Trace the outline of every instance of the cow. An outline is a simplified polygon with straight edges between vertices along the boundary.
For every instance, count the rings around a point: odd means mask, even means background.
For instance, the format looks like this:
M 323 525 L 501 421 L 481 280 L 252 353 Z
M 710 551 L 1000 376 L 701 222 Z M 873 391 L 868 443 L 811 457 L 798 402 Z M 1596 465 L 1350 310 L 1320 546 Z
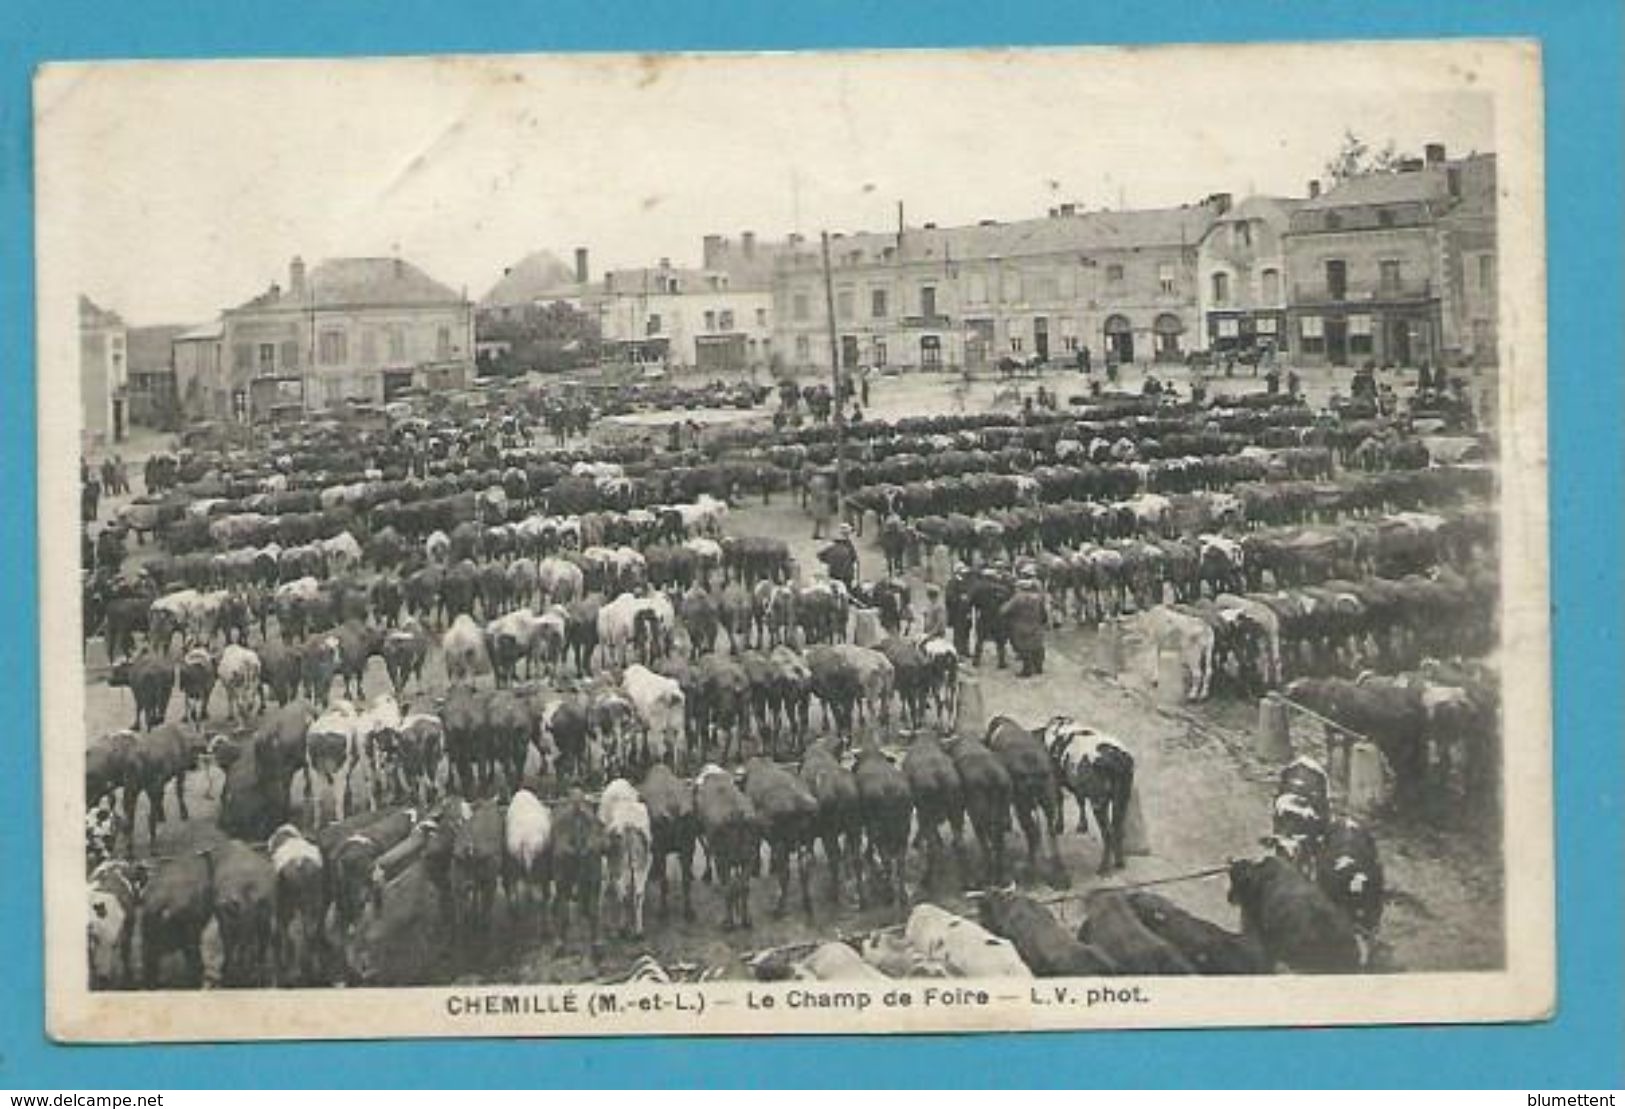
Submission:
M 1008 890 L 988 890 L 978 901 L 978 912 L 982 924 L 994 934 L 1009 940 L 1035 977 L 1091 977 L 1118 973 L 1117 965 L 1104 951 L 1081 941 L 1066 930 L 1049 910 L 1030 897 Z
M 439 788 L 438 772 L 442 755 L 446 748 L 445 727 L 440 717 L 430 713 L 409 713 L 402 720 L 394 767 L 398 799 L 414 800 L 423 805 L 433 804 L 438 798 Z
M 205 852 L 212 863 L 213 911 L 218 924 L 224 955 L 223 983 L 228 986 L 260 986 L 268 983 L 274 949 L 275 915 L 279 880 L 271 859 L 240 840 L 228 840 Z
M 551 882 L 551 847 L 552 819 L 550 811 L 529 789 L 519 788 L 512 794 L 505 814 L 502 882 L 510 913 L 517 915 L 521 902 L 537 905 L 542 928 L 546 929 L 549 889 Z
M 272 833 L 268 841 L 271 862 L 275 875 L 274 953 L 279 983 L 317 984 L 321 975 L 327 890 L 320 849 L 293 824 L 283 824 Z
M 883 900 L 893 898 L 899 907 L 907 904 L 904 869 L 913 813 L 913 801 L 908 776 L 885 755 L 871 737 L 859 747 L 854 771 L 869 867 L 880 875 Z M 860 902 L 866 887 L 864 860 L 860 857 L 857 865 Z
M 184 695 L 184 720 L 193 723 L 200 723 L 207 719 L 209 702 L 217 680 L 215 661 L 209 650 L 201 646 L 194 646 L 184 652 L 178 671 L 178 683 Z
M 1052 759 L 1040 738 L 1008 717 L 995 717 L 989 722 L 985 743 L 1004 765 L 1011 780 L 1013 809 L 1027 841 L 1029 866 L 1032 873 L 1038 874 L 1038 859 L 1044 840 L 1048 839 L 1049 883 L 1058 889 L 1068 888 L 1070 881 L 1060 860 L 1058 840 L 1054 830 L 1062 821 L 1060 785 Z
M 1044 727 L 1043 738 L 1062 786 L 1072 793 L 1078 807 L 1078 832 L 1088 833 L 1087 811 L 1092 808 L 1102 841 L 1102 852 L 1098 872 L 1103 875 L 1126 865 L 1123 855 L 1124 830 L 1134 789 L 1134 760 L 1121 741 L 1080 724 L 1070 717 L 1056 716 Z M 1064 821 L 1057 807 L 1051 834 L 1060 835 Z
M 668 918 L 668 856 L 677 855 L 682 885 L 684 919 L 693 920 L 691 896 L 694 848 L 700 832 L 693 788 L 678 779 L 669 767 L 661 762 L 650 766 L 638 791 L 649 816 L 651 841 L 650 852 L 660 890 L 662 919 Z
M 304 782 L 307 801 L 313 808 L 312 824 L 320 828 L 322 808 L 314 789 L 314 781 L 318 776 L 326 783 L 328 796 L 332 800 L 335 821 L 342 822 L 346 819 L 351 774 L 359 759 L 359 737 L 360 715 L 349 701 L 340 700 L 332 704 L 311 724 L 306 736 L 306 758 Z M 342 785 L 335 779 L 342 774 Z
M 1154 658 L 1159 660 L 1165 652 L 1170 652 L 1179 660 L 1184 679 L 1182 695 L 1186 701 L 1199 701 L 1207 698 L 1212 677 L 1215 637 L 1212 626 L 1205 619 L 1162 605 L 1157 605 L 1139 616 L 1143 635 L 1154 647 Z M 1161 679 L 1159 664 L 1157 678 Z
M 375 894 L 374 869 L 380 858 L 412 834 L 418 822 L 416 809 L 401 809 L 396 811 L 363 814 L 326 825 L 316 833 L 315 840 L 322 854 L 329 910 L 334 930 L 342 939 L 361 917 L 365 904 Z
M 563 952 L 568 939 L 572 903 L 576 907 L 589 933 L 590 950 L 596 955 L 599 930 L 599 903 L 606 843 L 604 830 L 594 807 L 578 789 L 572 789 L 566 799 L 557 804 L 553 811 L 552 865 L 554 888 L 554 910 L 559 952 Z
M 124 820 L 130 836 L 130 848 L 133 855 L 135 818 L 139 799 L 144 793 L 148 802 L 149 851 L 156 848 L 158 824 L 165 820 L 164 795 L 166 785 L 173 784 L 177 809 L 182 820 L 190 820 L 185 794 L 185 775 L 197 767 L 199 758 L 209 747 L 201 731 L 190 725 L 170 722 L 138 735 L 131 751 L 123 788 Z
M 179 854 L 159 861 L 153 867 L 141 893 L 137 927 L 140 938 L 143 986 L 150 991 L 159 987 L 163 959 L 170 954 L 180 954 L 186 965 L 186 984 L 195 987 L 203 985 L 204 973 L 202 935 L 214 912 L 214 864 L 212 854 L 196 851 Z
M 1240 908 L 1243 934 L 1260 945 L 1271 965 L 1282 964 L 1297 973 L 1354 973 L 1361 968 L 1361 955 L 1353 921 L 1317 887 L 1285 860 L 1273 856 L 1258 860 L 1235 860 L 1229 866 L 1229 901 Z
M 715 766 L 703 767 L 694 784 L 694 807 L 698 814 L 709 874 L 714 871 L 723 893 L 725 908 L 723 929 L 750 928 L 749 879 L 759 864 L 760 831 L 753 803 L 738 787 L 729 771 Z
M 605 874 L 610 894 L 604 905 L 606 931 L 610 926 L 610 909 L 617 915 L 622 932 L 634 938 L 642 938 L 645 892 L 651 865 L 653 834 L 649 809 L 641 799 L 638 790 L 624 779 L 618 778 L 605 786 L 599 802 L 598 819 L 604 830 L 605 850 Z
M 527 663 L 527 676 L 533 676 L 533 658 L 536 645 L 541 633 L 541 620 L 529 609 L 522 609 L 506 614 L 488 623 L 485 629 L 485 637 L 494 678 L 499 689 L 518 680 L 517 669 L 521 660 Z
M 281 706 L 285 706 L 300 694 L 302 654 L 292 649 L 282 639 L 269 639 L 264 642 L 258 651 L 262 683 L 261 702 L 266 702 L 265 691 Z
M 486 744 L 485 707 L 483 700 L 473 687 L 465 682 L 453 684 L 447 691 L 440 709 L 440 718 L 443 723 L 446 755 L 451 768 L 455 774 L 457 791 L 464 797 L 476 797 L 482 793 L 490 779 L 490 753 Z
M 503 871 L 505 831 L 503 811 L 495 798 L 489 798 L 473 804 L 470 818 L 458 826 L 453 840 L 450 875 L 452 897 L 454 935 L 460 943 L 490 930 L 495 893 Z
M 342 660 L 340 640 L 337 636 L 318 632 L 306 641 L 301 658 L 301 681 L 305 697 L 325 710 L 329 701 L 333 679 L 339 672 Z
M 956 737 L 944 745 L 959 776 L 965 809 L 983 855 L 983 887 L 1003 885 L 1006 865 L 1005 851 L 1010 822 L 1013 787 L 1010 776 L 1002 761 L 981 742 L 969 737 Z
M 1249 975 L 1270 973 L 1270 969 L 1262 951 L 1254 941 L 1245 936 L 1231 932 L 1187 912 L 1161 896 L 1140 889 L 1126 894 L 1130 907 L 1145 927 L 1178 949 L 1200 975 Z
M 493 690 L 484 700 L 484 745 L 489 758 L 502 769 L 507 790 L 519 788 L 527 756 L 534 734 L 534 721 L 528 699 L 511 689 Z
M 927 681 L 939 724 L 946 727 L 955 719 L 957 712 L 959 655 L 950 639 L 940 636 L 923 639 L 919 646 L 925 656 L 927 667 Z
M 769 849 L 771 873 L 778 879 L 779 896 L 774 909 L 774 916 L 782 916 L 787 910 L 791 865 L 793 860 L 799 876 L 804 912 L 811 916 L 810 873 L 819 806 L 817 800 L 805 784 L 788 771 L 762 756 L 754 756 L 745 763 L 744 788 Z
M 264 711 L 266 705 L 262 681 L 261 659 L 255 652 L 244 646 L 229 643 L 222 651 L 216 672 L 219 681 L 226 691 L 229 718 L 236 723 L 246 724 L 255 711 Z
M 1375 840 L 1369 829 L 1351 817 L 1340 815 L 1331 821 L 1318 848 L 1315 869 L 1316 883 L 1328 899 L 1345 911 L 1358 930 L 1367 937 L 1373 935 L 1380 925 L 1386 893 L 1384 871 Z
M 687 708 L 685 696 L 678 682 L 657 674 L 635 663 L 625 671 L 622 680 L 622 688 L 638 714 L 646 739 L 646 757 L 658 761 L 669 761 L 681 768 L 688 758 L 685 734 Z
M 473 682 L 477 675 L 491 669 L 484 634 L 471 616 L 465 612 L 458 614 L 442 637 L 442 650 L 448 683 Z
M 1087 916 L 1078 933 L 1079 941 L 1097 946 L 1116 964 L 1119 973 L 1127 975 L 1192 975 L 1197 970 L 1180 950 L 1144 925 L 1131 907 L 1124 894 L 1118 891 L 1103 889 L 1091 893 L 1084 899 Z
M 130 688 L 135 704 L 135 717 L 131 729 L 136 731 L 155 728 L 164 723 L 175 683 L 176 669 L 173 660 L 144 648 L 135 658 L 117 661 L 110 669 L 109 687 L 124 686 Z
M 850 865 L 862 899 L 862 887 L 864 812 L 860 805 L 857 779 L 852 772 L 841 765 L 830 742 L 821 739 L 807 749 L 799 770 L 800 776 L 818 803 L 816 834 L 821 843 L 830 871 L 831 899 L 839 902 L 841 894 L 841 869 L 844 861 Z
M 429 647 L 428 638 L 419 622 L 415 618 L 407 617 L 399 626 L 385 632 L 380 648 L 391 683 L 397 697 L 404 696 L 408 682 L 415 679 L 420 689 L 424 683 L 422 674 Z
M 88 906 L 87 944 L 90 988 L 96 990 L 124 988 L 136 984 L 132 965 L 134 932 L 146 871 L 124 860 L 109 859 L 99 864 L 90 874 L 87 884 Z
M 965 810 L 961 781 L 955 762 L 936 739 L 919 735 L 911 742 L 903 759 L 902 769 L 907 779 L 918 826 L 916 845 L 923 841 L 927 851 L 927 860 L 923 883 L 927 889 L 932 888 L 941 865 L 942 844 L 940 829 L 945 822 L 948 826 L 959 872 L 964 873 L 963 827 Z

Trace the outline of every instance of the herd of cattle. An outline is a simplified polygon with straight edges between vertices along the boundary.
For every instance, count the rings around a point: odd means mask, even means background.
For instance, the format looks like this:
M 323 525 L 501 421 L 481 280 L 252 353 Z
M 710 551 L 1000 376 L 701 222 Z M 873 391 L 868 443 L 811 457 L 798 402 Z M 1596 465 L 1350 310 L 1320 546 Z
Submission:
M 109 682 L 132 690 L 133 728 L 90 739 L 92 978 L 98 985 L 156 985 L 170 955 L 199 983 L 205 927 L 218 928 L 228 984 L 416 981 L 491 926 L 495 887 L 564 943 L 573 916 L 595 946 L 601 922 L 640 935 L 645 884 L 653 876 L 665 911 L 670 856 L 677 855 L 686 914 L 698 845 L 731 927 L 750 925 L 750 883 L 765 850 L 783 912 L 795 873 L 808 912 L 815 859 L 826 867 L 832 897 L 906 904 L 909 851 L 924 853 L 923 889 L 941 888 L 950 843 L 960 884 L 998 888 L 1013 876 L 1004 841 L 1020 826 L 1030 875 L 1066 888 L 1058 847 L 1065 792 L 1096 815 L 1103 874 L 1121 866 L 1134 763 L 1123 745 L 1064 717 L 1030 728 L 1000 717 L 984 730 L 957 712 L 962 668 L 1009 638 L 1001 615 L 1019 577 L 1041 582 L 1050 618 L 1138 629 L 1182 660 L 1193 700 L 1226 682 L 1247 693 L 1272 688 L 1378 742 L 1404 788 L 1479 780 L 1496 706 L 1493 672 L 1468 660 L 1494 640 L 1492 478 L 1481 466 L 1432 466 L 1420 439 L 1392 426 L 1330 426 L 1296 404 L 1131 408 L 1055 417 L 931 417 L 856 428 L 845 467 L 853 524 L 877 529 L 887 577 L 851 586 L 801 572 L 782 539 L 727 533 L 729 504 L 806 487 L 835 463 L 829 429 L 725 432 L 695 451 L 536 448 L 512 414 L 463 421 L 399 419 L 382 433 L 307 426 L 258 451 L 180 452 L 146 493 L 85 530 L 85 634 L 106 644 Z M 1376 927 L 1361 899 L 1382 882 L 1339 818 L 1285 830 L 1278 803 L 1276 856 L 1230 875 L 1257 966 L 1347 970 L 1345 932 Z M 183 820 L 190 771 L 223 771 L 218 847 L 136 862 L 137 815 L 144 796 L 151 855 L 170 787 Z M 1090 935 L 1205 934 L 1163 900 L 1139 894 L 1091 913 Z M 916 577 L 944 583 L 946 628 L 915 634 Z M 1021 898 L 984 899 L 1011 932 L 1047 931 Z M 1092 959 L 1133 973 L 1133 943 L 1084 938 Z M 371 659 L 382 658 L 390 691 L 366 694 Z

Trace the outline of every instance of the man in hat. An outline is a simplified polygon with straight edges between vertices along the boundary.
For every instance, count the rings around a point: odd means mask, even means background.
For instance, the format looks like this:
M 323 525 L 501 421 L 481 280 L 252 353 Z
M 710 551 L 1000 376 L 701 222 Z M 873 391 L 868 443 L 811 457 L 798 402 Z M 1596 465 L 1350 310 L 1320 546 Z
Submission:
M 973 584 L 966 564 L 955 561 L 945 591 L 944 606 L 947 623 L 952 630 L 955 650 L 962 658 L 969 656 L 972 619 L 971 588 Z
M 926 586 L 926 601 L 923 613 L 923 635 L 927 638 L 946 636 L 948 624 L 946 607 L 943 600 L 941 587 L 933 583 Z
M 858 569 L 858 555 L 852 537 L 852 527 L 848 524 L 842 523 L 839 527 L 836 539 L 818 553 L 818 557 L 825 565 L 830 578 L 840 581 L 850 589 L 857 579 Z
M 1042 674 L 1045 655 L 1045 634 L 1048 618 L 1043 592 L 1037 579 L 1027 574 L 1018 580 L 1015 595 L 1003 605 L 1002 613 L 1011 646 L 1021 664 L 1018 677 L 1030 677 Z

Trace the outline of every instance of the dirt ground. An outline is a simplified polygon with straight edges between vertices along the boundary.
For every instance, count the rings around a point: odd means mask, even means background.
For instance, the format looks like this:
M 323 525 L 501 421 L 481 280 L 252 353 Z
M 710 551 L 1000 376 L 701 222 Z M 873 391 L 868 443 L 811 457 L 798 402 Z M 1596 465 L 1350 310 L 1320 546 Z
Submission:
M 1063 713 L 1119 738 L 1136 756 L 1138 788 L 1152 850 L 1106 880 L 1117 885 L 1177 876 L 1259 853 L 1258 838 L 1267 832 L 1274 771 L 1252 754 L 1255 702 L 1218 699 L 1199 705 L 1160 707 L 1151 689 L 1148 660 L 1131 637 L 1119 674 L 1101 671 L 1102 654 L 1092 631 L 1070 626 L 1050 634 L 1044 676 L 1021 680 L 987 658 L 975 672 L 987 715 L 1006 715 L 1032 727 Z M 809 919 L 794 898 L 788 916 L 772 916 L 777 884 L 764 877 L 752 883 L 753 928 L 746 934 L 721 931 L 722 903 L 714 888 L 695 880 L 693 922 L 660 919 L 657 889 L 651 886 L 646 937 L 640 941 L 609 939 L 594 960 L 579 931 L 567 951 L 542 940 L 534 918 L 513 919 L 499 897 L 495 931 L 480 948 L 433 970 L 435 981 L 564 982 L 614 976 L 645 952 L 670 968 L 708 967 L 734 978 L 746 974 L 741 957 L 768 947 L 850 935 L 902 921 L 904 908 L 886 904 L 859 911 L 849 890 L 839 903 L 831 902 L 827 871 L 820 862 L 814 873 L 814 913 Z M 1421 824 L 1380 821 L 1375 825 L 1393 898 L 1381 929 L 1395 967 L 1410 970 L 1467 970 L 1496 968 L 1503 961 L 1502 888 L 1498 841 L 1492 832 L 1463 818 Z M 167 855 L 217 840 L 214 822 L 220 775 L 199 771 L 187 783 L 191 820 L 179 822 L 171 794 L 156 844 L 147 845 L 144 800 L 137 818 L 139 854 Z M 730 532 L 784 537 L 801 567 L 817 566 L 810 519 L 782 495 L 771 505 L 739 506 L 729 517 Z M 1098 836 L 1077 834 L 1075 805 L 1068 799 L 1060 852 L 1072 886 L 1051 908 L 1068 921 L 1081 918 L 1081 896 L 1097 885 Z M 134 707 L 128 691 L 106 686 L 99 642 L 87 652 L 86 727 L 88 736 L 130 726 Z M 872 411 L 879 417 L 954 407 L 945 379 L 884 379 L 874 388 Z M 1233 929 L 1240 925 L 1220 876 L 1169 884 L 1158 891 L 1192 911 Z M 920 891 L 922 860 L 914 858 L 908 872 L 909 892 L 968 915 L 975 910 L 956 890 Z M 1043 897 L 1058 894 L 1026 871 L 1019 835 L 1014 854 L 1019 884 Z M 864 576 L 873 576 L 884 564 L 871 534 L 859 541 Z M 368 696 L 389 689 L 382 662 L 375 659 L 365 681 Z M 998 385 L 985 381 L 973 387 L 969 405 L 984 409 Z M 428 665 L 431 692 L 445 687 L 437 650 Z M 224 714 L 224 696 L 218 689 L 211 710 Z M 177 690 L 170 719 L 181 713 Z M 673 869 L 674 910 L 679 886 Z

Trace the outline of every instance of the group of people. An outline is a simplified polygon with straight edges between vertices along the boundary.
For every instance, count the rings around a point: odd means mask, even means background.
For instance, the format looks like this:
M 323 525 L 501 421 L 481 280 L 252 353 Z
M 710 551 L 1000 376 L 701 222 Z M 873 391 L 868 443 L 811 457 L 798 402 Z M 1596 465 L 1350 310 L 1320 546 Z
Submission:
M 81 458 L 80 474 L 82 519 L 87 523 L 93 522 L 97 517 L 101 495 L 127 495 L 130 491 L 127 467 L 121 455 L 115 453 L 103 459 L 98 468 L 93 469 L 87 459 Z

